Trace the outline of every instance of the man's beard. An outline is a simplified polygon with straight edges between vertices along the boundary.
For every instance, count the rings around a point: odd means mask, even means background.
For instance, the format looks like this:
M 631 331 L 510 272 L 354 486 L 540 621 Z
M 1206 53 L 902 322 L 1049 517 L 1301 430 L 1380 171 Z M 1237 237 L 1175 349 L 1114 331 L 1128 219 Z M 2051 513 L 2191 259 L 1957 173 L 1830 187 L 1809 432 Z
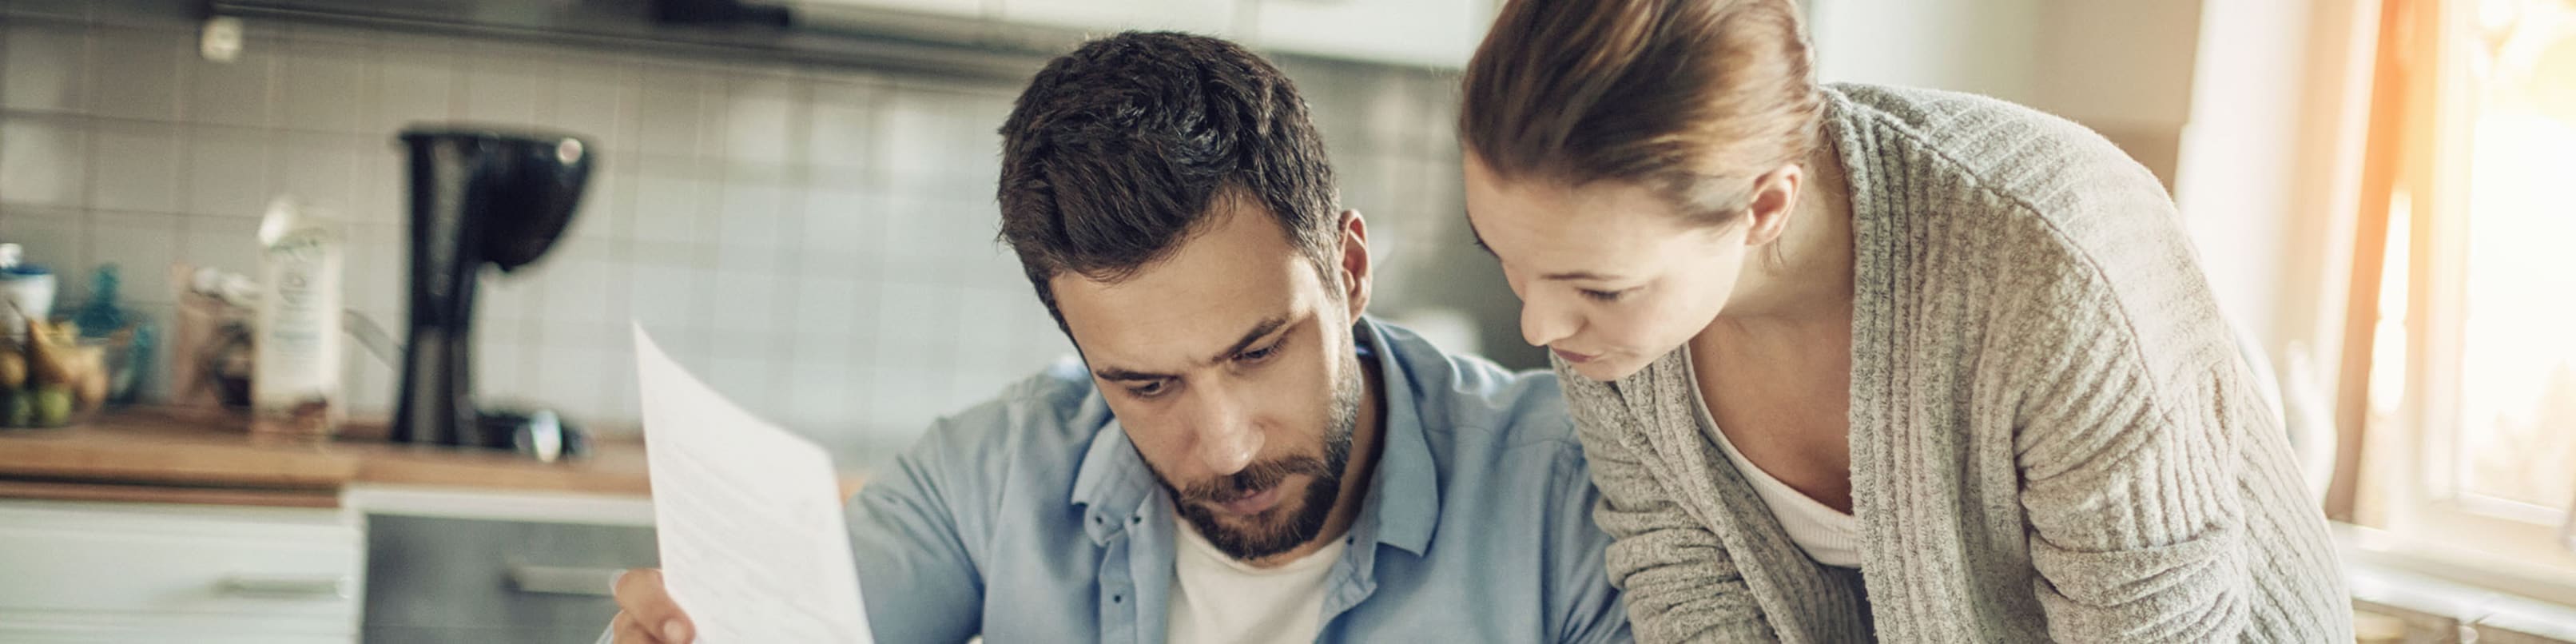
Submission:
M 1345 354 L 1344 375 L 1336 384 L 1321 457 L 1300 455 L 1252 464 L 1241 471 L 1182 489 L 1157 470 L 1156 477 L 1171 495 L 1179 515 L 1214 546 L 1236 560 L 1254 560 L 1290 551 L 1318 536 L 1338 502 L 1344 473 L 1350 457 L 1361 404 L 1363 382 L 1356 355 Z M 1237 529 L 1221 523 L 1210 507 L 1273 488 L 1294 474 L 1306 474 L 1313 478 L 1295 515 L 1282 522 Z

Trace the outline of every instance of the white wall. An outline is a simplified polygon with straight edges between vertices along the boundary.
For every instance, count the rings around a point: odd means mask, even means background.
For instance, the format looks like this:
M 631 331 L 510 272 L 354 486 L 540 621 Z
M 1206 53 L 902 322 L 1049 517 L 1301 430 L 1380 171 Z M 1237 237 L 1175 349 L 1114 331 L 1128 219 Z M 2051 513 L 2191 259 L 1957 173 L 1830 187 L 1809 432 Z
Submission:
M 2028 105 L 2085 124 L 2118 144 L 2170 185 L 2175 175 L 2178 140 L 2189 117 L 2203 0 L 1811 0 L 1809 17 L 1821 79 L 1928 87 L 1981 94 Z
M 2288 235 L 2299 197 L 2296 193 L 2308 34 L 2312 8 L 2308 0 L 2209 2 L 2204 18 L 2190 122 L 2183 135 L 2176 196 L 2223 308 L 2240 324 L 2254 331 L 2277 356 L 2280 341 L 2284 259 L 2292 245 Z
M 2330 197 L 2350 180 L 2356 91 L 2366 91 L 2366 56 L 2354 57 L 2353 22 L 2369 15 L 2370 0 L 1811 0 L 1808 8 L 1822 80 L 1888 83 L 1975 92 L 2021 103 L 2074 120 L 2109 138 L 2169 183 L 2225 311 L 2261 339 L 2277 363 L 2291 340 L 2331 344 L 2318 330 L 2340 312 L 2327 284 L 2340 277 L 2341 255 L 2329 257 L 2314 240 L 2335 238 L 2350 204 Z
M 2303 342 L 2319 373 L 2331 373 L 2341 313 L 2340 280 L 2349 254 L 2335 250 L 2350 234 L 2350 186 L 2357 175 L 2360 102 L 2367 94 L 2367 22 L 2376 9 L 2372 0 L 1811 0 L 1809 15 L 1822 79 L 1912 85 L 1973 92 L 2022 103 L 2079 122 L 2110 139 L 2168 182 L 2224 310 L 2259 339 L 2278 366 L 2292 342 Z
M 2024 103 L 2035 101 L 2040 40 L 2038 36 L 2045 0 L 1811 0 L 1808 8 L 1819 78 L 1829 82 L 1859 82 L 1927 87 L 1971 92 Z

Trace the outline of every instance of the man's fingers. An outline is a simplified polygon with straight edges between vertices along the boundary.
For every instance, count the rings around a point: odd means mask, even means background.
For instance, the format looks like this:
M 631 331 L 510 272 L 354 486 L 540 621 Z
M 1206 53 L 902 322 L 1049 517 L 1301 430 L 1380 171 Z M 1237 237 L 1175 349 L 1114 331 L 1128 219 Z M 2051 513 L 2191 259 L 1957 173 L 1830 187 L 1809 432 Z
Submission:
M 611 629 L 613 636 L 613 644 L 663 644 L 661 639 L 648 632 L 630 614 L 621 612 L 612 620 Z
M 690 641 L 694 634 L 693 626 L 665 590 L 661 574 L 655 569 L 632 569 L 620 576 L 615 583 L 614 592 L 616 602 L 622 611 L 621 616 L 634 624 L 637 632 L 651 635 L 655 641 L 671 644 L 684 644 Z

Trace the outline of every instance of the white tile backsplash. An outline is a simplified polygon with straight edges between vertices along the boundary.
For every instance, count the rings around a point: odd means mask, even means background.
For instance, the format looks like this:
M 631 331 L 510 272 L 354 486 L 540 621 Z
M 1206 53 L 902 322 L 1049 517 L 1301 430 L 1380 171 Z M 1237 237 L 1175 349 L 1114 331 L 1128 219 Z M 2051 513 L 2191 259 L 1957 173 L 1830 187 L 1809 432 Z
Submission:
M 699 301 L 710 310 L 710 329 L 719 333 L 735 333 L 780 334 L 787 326 L 783 311 L 790 302 L 781 296 L 783 278 L 774 272 L 718 269 L 709 278 L 698 281 L 703 290 Z
M 714 232 L 711 206 L 721 195 L 716 193 L 719 185 L 705 177 L 697 160 L 686 157 L 646 156 L 639 163 L 635 208 L 632 214 L 630 231 L 635 240 L 688 243 L 706 243 Z
M 874 156 L 872 133 L 878 131 L 876 104 L 880 92 L 872 86 L 855 84 L 819 84 L 812 88 L 813 100 L 808 106 L 806 132 L 805 161 L 818 187 L 853 182 Z
M 551 109 L 553 85 L 549 82 L 552 70 L 544 57 L 513 48 L 498 48 L 469 54 L 470 67 L 466 73 L 462 118 L 474 122 L 524 127 L 535 124 L 540 108 Z
M 48 267 L 57 275 L 57 310 L 69 310 L 61 302 L 79 302 L 85 292 L 89 274 L 89 223 L 84 213 L 77 211 L 58 211 L 12 207 L 0 212 L 0 241 L 21 244 L 25 249 L 24 261 Z
M 572 410 L 596 410 L 604 405 L 607 392 L 598 376 L 617 362 L 632 362 L 632 353 L 621 345 L 593 342 L 549 340 L 535 350 L 535 363 L 527 379 L 532 387 L 520 393 L 521 405 Z
M 268 165 L 279 170 L 277 190 L 296 197 L 302 202 L 330 211 L 338 218 L 373 221 L 375 217 L 350 215 L 349 211 L 357 204 L 358 169 L 362 167 L 362 150 L 372 149 L 378 142 L 372 135 L 291 131 L 272 138 L 275 145 L 272 149 L 273 159 Z
M 506 396 L 506 392 L 523 392 L 530 387 L 534 352 L 517 340 L 517 336 L 501 329 L 477 328 L 476 332 L 474 354 L 471 359 L 474 364 L 473 384 L 478 393 L 483 395 Z
M 88 40 L 82 31 L 68 30 L 42 23 L 10 25 L 5 34 L 5 47 L 0 47 L 0 57 L 5 57 L 5 65 L 0 65 L 0 106 L 12 110 L 74 111 L 86 105 L 87 80 L 82 72 L 86 68 Z
M 637 124 L 636 112 L 642 89 L 636 66 L 631 62 L 569 56 L 555 65 L 553 78 L 554 98 L 541 120 L 545 125 L 582 136 L 602 149 L 630 151 Z
M 343 279 L 347 289 L 346 304 L 389 325 L 401 323 L 398 317 L 406 309 L 408 259 L 404 233 L 389 223 L 353 223 L 345 230 L 348 247 Z
M 253 39 L 246 36 L 242 52 L 233 61 L 214 61 L 199 57 L 189 57 L 186 70 L 182 74 L 188 88 L 182 100 L 184 117 L 192 122 L 247 127 L 268 127 L 273 125 L 272 116 L 282 41 Z
M 122 299 L 138 303 L 171 304 L 176 300 L 170 279 L 169 266 L 179 254 L 179 216 L 165 213 L 134 213 L 100 212 L 93 215 L 87 262 L 91 265 L 112 263 L 118 265 Z M 88 267 L 64 266 L 64 270 L 80 269 L 86 276 Z
M 779 402 L 785 398 L 779 388 L 786 381 L 778 375 L 772 358 L 767 355 L 747 355 L 727 352 L 719 348 L 701 372 L 709 384 L 737 404 L 747 409 L 763 410 L 762 414 L 773 417 L 779 416 Z
M 278 174 L 270 162 L 272 141 L 281 138 L 275 131 L 191 123 L 188 127 L 187 164 L 183 172 L 187 190 L 182 210 L 192 214 L 247 218 L 261 216 L 277 188 L 272 179 Z
M 805 125 L 805 93 L 802 86 L 785 77 L 753 75 L 731 79 L 725 113 L 724 143 L 725 157 L 729 162 L 754 164 L 777 163 L 783 160 L 801 158 Z
M 180 260 L 201 268 L 211 268 L 244 275 L 257 275 L 260 267 L 260 250 L 256 240 L 257 217 L 229 217 L 195 216 L 186 218 L 181 225 L 184 230 Z
M 386 133 L 377 129 L 379 122 L 376 112 L 379 97 L 374 84 L 380 77 L 375 65 L 377 56 L 374 48 L 331 41 L 304 39 L 291 43 L 281 88 L 282 125 L 287 128 L 386 137 Z
M 638 133 L 634 147 L 640 154 L 692 158 L 700 153 L 700 130 L 711 126 L 711 112 L 721 112 L 707 105 L 709 97 L 722 97 L 722 87 L 702 70 L 659 66 L 640 67 L 640 95 L 637 107 Z
M 127 121 L 103 121 L 93 125 L 89 206 L 100 209 L 168 213 L 177 211 L 180 189 L 179 167 L 184 159 L 180 126 L 164 122 Z
M 87 140 L 91 132 L 78 117 L 23 115 L 0 122 L 0 203 L 74 207 L 83 205 L 89 155 Z
M 173 121 L 179 111 L 178 88 L 183 86 L 179 77 L 185 49 L 182 44 L 155 32 L 127 29 L 101 29 L 93 41 L 94 64 L 90 66 L 89 87 L 95 88 L 93 113 L 109 117 L 163 121 Z
M 773 252 L 780 247 L 789 245 L 793 231 L 789 214 L 782 202 L 782 189 L 775 182 L 743 181 L 729 181 L 720 187 L 719 209 L 714 213 L 717 219 L 715 229 L 720 246 L 731 248 L 750 248 Z
M 462 75 L 452 48 L 406 44 L 387 46 L 379 51 L 379 75 L 374 84 L 377 118 L 372 129 L 388 139 L 402 129 L 417 123 L 449 121 L 458 115 L 457 97 L 462 83 Z
M 625 266 L 629 277 L 629 304 L 631 316 L 651 328 L 667 328 L 679 331 L 703 331 L 714 317 L 701 300 L 698 283 L 713 277 L 690 265 L 639 260 Z
M 557 129 L 588 138 L 596 165 L 577 217 L 551 254 L 514 274 L 486 273 L 476 322 L 478 387 L 496 403 L 515 399 L 556 408 L 577 424 L 631 426 L 637 407 L 626 324 L 640 320 L 672 356 L 748 408 L 836 446 L 902 444 L 926 425 L 1071 352 L 1033 295 L 1014 257 L 995 241 L 999 128 L 1017 84 L 769 64 L 750 65 L 306 25 L 255 27 L 242 59 L 224 64 L 196 57 L 190 20 L 84 25 L 77 19 L 30 19 L 13 4 L 0 34 L 0 240 L 28 244 L 33 258 L 62 270 L 73 302 L 96 262 L 125 264 L 129 299 L 168 319 L 167 261 L 185 261 L 249 274 L 257 268 L 256 224 L 270 198 L 284 191 L 336 206 L 346 223 L 348 304 L 402 335 L 407 281 L 406 164 L 395 138 L 401 127 L 466 120 Z M 1455 218 L 1455 150 L 1446 133 L 1445 81 L 1424 73 L 1341 63 L 1289 65 L 1315 106 L 1347 191 L 1394 248 L 1454 231 L 1454 222 L 1411 222 L 1422 214 Z M 352 347 L 347 380 L 358 413 L 389 413 L 396 373 Z

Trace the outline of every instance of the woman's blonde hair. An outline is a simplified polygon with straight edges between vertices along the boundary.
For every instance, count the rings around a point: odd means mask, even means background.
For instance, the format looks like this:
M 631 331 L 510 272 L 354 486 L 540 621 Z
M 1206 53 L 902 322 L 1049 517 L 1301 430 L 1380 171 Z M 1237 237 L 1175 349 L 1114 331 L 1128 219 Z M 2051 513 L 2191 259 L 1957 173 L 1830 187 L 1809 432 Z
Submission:
M 1725 224 L 1746 208 L 1755 179 L 1783 165 L 1804 160 L 1817 144 L 1822 106 L 1798 12 L 1790 0 L 1510 0 L 1469 63 L 1463 81 L 1460 137 L 1467 150 L 1500 178 L 1551 180 L 1577 186 L 1604 179 L 1639 183 L 1659 193 L 1695 222 Z

